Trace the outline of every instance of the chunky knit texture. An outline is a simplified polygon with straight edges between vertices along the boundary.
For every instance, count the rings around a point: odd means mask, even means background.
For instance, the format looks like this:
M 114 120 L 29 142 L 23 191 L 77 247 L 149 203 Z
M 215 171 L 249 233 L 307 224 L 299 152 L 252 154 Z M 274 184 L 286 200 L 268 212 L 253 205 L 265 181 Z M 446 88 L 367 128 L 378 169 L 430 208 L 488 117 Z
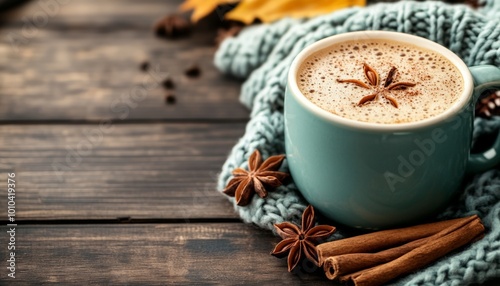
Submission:
M 306 46 L 325 37 L 350 31 L 369 30 L 389 30 L 412 34 L 424 37 L 444 45 L 461 57 L 470 66 L 484 64 L 500 65 L 500 0 L 483 0 L 483 8 L 477 11 L 463 5 L 449 5 L 438 2 L 404 2 L 372 5 L 366 8 L 352 8 L 307 20 L 284 19 L 273 24 L 248 27 L 237 37 L 224 41 L 215 57 L 215 64 L 222 71 L 234 76 L 247 79 L 242 88 L 240 100 L 251 109 L 251 116 L 244 135 L 234 147 L 223 167 L 218 182 L 218 190 L 221 191 L 230 179 L 232 170 L 237 167 L 247 168 L 247 160 L 254 149 L 259 149 L 264 157 L 284 153 L 284 130 L 283 103 L 287 71 L 294 57 Z M 398 281 L 397 284 L 414 285 L 467 285 L 473 283 L 480 283 L 493 278 L 500 278 L 500 169 L 495 169 L 475 176 L 465 182 L 463 194 L 435 219 L 446 219 L 476 214 L 483 220 L 487 231 L 486 236 L 460 252 L 452 254 L 427 267 Z M 244 221 L 273 231 L 273 224 L 285 221 L 299 222 L 301 214 L 307 205 L 293 182 L 279 188 L 264 199 L 255 196 L 249 206 L 241 207 L 235 205 L 235 209 Z M 485 120 L 477 118 L 473 136 L 475 144 L 487 134 L 497 133 L 500 128 L 500 118 Z M 340 229 L 335 238 L 345 237 Z M 281 170 L 287 171 L 286 160 Z

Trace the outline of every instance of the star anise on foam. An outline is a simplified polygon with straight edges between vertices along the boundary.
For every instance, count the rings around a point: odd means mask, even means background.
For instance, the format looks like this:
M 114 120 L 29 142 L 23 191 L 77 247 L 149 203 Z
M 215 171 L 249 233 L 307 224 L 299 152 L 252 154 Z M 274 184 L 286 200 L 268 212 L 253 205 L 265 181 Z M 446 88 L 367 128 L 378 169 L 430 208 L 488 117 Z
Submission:
M 254 194 L 257 193 L 262 198 L 266 197 L 270 191 L 283 184 L 284 179 L 288 177 L 287 173 L 277 171 L 281 165 L 285 157 L 284 155 L 279 155 L 271 156 L 263 162 L 259 151 L 255 150 L 250 157 L 248 163 L 249 171 L 239 168 L 234 169 L 232 173 L 234 177 L 229 182 L 223 191 L 227 196 L 235 197 L 237 205 L 241 206 L 245 206 L 249 204 Z
M 397 72 L 397 68 L 393 66 L 388 73 L 385 80 L 384 84 L 380 86 L 380 77 L 378 73 L 371 67 L 364 62 L 363 67 L 364 74 L 369 83 L 369 85 L 359 80 L 355 79 L 337 79 L 338 82 L 343 83 L 352 83 L 356 85 L 366 89 L 371 89 L 375 91 L 372 94 L 364 96 L 358 103 L 358 105 L 362 105 L 367 102 L 373 101 L 379 96 L 386 98 L 394 107 L 398 108 L 398 103 L 394 98 L 387 94 L 388 91 L 404 89 L 410 87 L 417 85 L 415 83 L 407 82 L 399 82 L 393 83 L 395 77 Z
M 294 224 L 289 222 L 285 222 L 273 225 L 275 228 L 278 234 L 283 240 L 277 244 L 271 254 L 277 257 L 281 258 L 288 255 L 288 271 L 291 272 L 305 256 L 309 261 L 313 262 L 316 266 L 320 266 L 316 249 L 316 245 L 322 242 L 334 233 L 336 227 L 325 225 L 314 226 L 315 220 L 314 208 L 312 206 L 308 206 L 304 211 L 302 215 L 302 224 L 301 228 Z

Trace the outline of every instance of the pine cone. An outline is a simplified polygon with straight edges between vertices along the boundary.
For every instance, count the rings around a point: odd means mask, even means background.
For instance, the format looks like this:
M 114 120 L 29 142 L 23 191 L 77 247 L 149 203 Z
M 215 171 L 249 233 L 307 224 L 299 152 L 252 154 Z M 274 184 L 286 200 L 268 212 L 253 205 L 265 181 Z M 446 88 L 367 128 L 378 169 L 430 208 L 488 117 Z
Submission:
M 490 93 L 482 98 L 477 102 L 475 112 L 476 110 L 476 116 L 487 118 L 492 117 L 490 116 L 500 115 L 500 90 L 498 91 L 494 91 Z

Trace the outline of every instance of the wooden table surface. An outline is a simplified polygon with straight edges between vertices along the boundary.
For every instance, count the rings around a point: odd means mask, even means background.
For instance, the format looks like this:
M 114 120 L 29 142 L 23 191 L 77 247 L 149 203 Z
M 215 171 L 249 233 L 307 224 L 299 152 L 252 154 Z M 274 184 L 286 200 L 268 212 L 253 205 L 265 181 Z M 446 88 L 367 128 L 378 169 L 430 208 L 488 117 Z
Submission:
M 286 271 L 286 261 L 274 258 L 269 254 L 279 240 L 270 233 L 242 223 L 225 197 L 215 191 L 216 177 L 231 148 L 243 133 L 250 113 L 238 101 L 240 81 L 222 76 L 213 66 L 215 27 L 219 20 L 215 14 L 200 23 L 188 39 L 168 40 L 155 37 L 151 27 L 158 18 L 174 11 L 181 1 L 152 0 L 136 1 L 63 0 L 57 1 L 32 1 L 0 15 L 0 179 L 1 185 L 0 286 L 15 280 L 7 277 L 7 198 L 6 194 L 7 172 L 16 174 L 16 283 L 39 285 L 56 281 L 64 285 L 121 284 L 133 285 L 194 284 L 299 284 L 332 285 L 320 273 L 293 275 Z M 165 89 L 158 83 L 168 76 L 175 80 L 176 104 L 165 104 Z M 199 78 L 185 77 L 184 70 L 192 64 L 198 64 L 203 72 Z M 152 65 L 149 72 L 140 71 L 139 66 L 145 59 Z M 40 4 L 49 2 L 57 5 L 45 6 Z

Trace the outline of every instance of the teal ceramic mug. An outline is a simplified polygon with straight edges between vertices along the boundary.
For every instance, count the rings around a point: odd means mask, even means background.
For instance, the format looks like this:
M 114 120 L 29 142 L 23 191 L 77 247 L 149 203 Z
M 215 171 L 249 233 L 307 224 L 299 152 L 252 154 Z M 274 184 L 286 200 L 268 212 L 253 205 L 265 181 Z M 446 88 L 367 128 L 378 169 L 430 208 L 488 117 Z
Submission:
M 479 66 L 468 68 L 459 57 L 441 45 L 420 37 L 400 33 L 377 31 L 364 31 L 341 34 L 324 39 L 307 47 L 297 55 L 290 68 L 285 99 L 285 142 L 287 159 L 292 177 L 304 198 L 325 216 L 339 223 L 359 228 L 378 229 L 407 224 L 429 217 L 447 206 L 460 189 L 465 173 L 485 171 L 500 162 L 500 138 L 492 148 L 481 154 L 470 154 L 475 104 L 482 91 L 491 88 L 500 88 L 500 69 L 493 66 Z M 463 78 L 464 89 L 458 100 L 445 111 L 435 116 L 419 121 L 395 124 L 381 124 L 357 121 L 341 117 L 320 108 L 307 99 L 299 90 L 296 78 L 301 63 L 313 53 L 331 45 L 361 38 L 404 42 L 437 52 L 446 58 L 457 67 Z

